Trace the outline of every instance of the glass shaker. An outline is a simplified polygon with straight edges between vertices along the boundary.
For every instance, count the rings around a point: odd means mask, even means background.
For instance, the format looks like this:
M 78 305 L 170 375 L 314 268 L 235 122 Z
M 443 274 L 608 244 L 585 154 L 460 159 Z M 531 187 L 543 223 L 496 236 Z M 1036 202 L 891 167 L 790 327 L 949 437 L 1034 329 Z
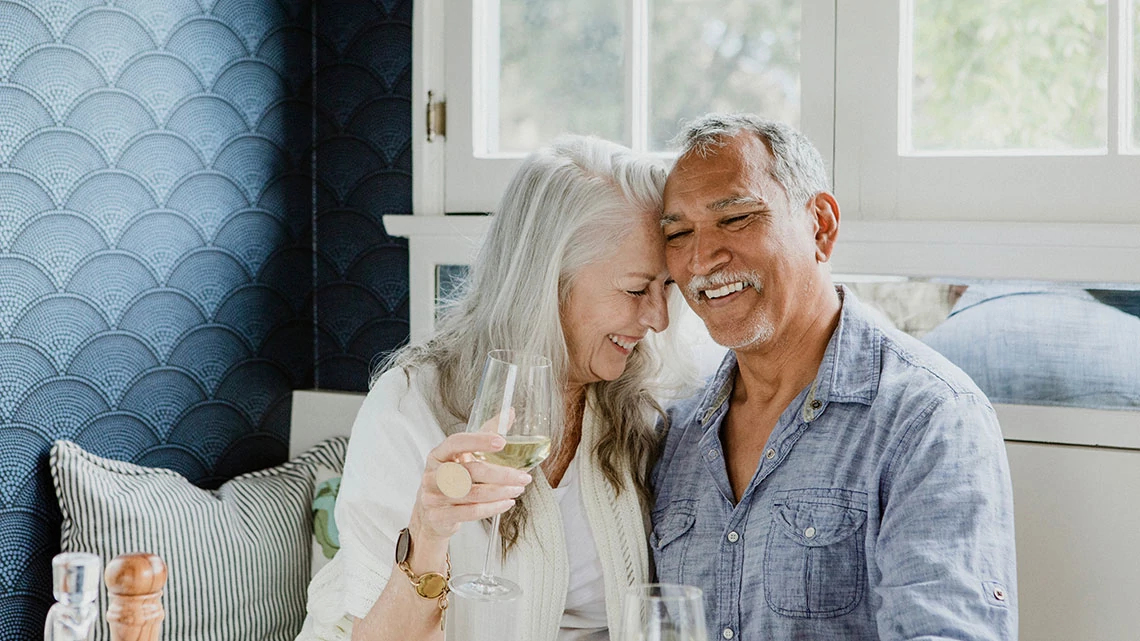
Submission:
M 99 557 L 86 553 L 63 553 L 55 556 L 52 561 L 53 591 L 56 602 L 49 610 L 45 625 L 44 641 L 88 641 L 91 637 L 99 612 L 98 598 L 101 579 L 101 561 Z

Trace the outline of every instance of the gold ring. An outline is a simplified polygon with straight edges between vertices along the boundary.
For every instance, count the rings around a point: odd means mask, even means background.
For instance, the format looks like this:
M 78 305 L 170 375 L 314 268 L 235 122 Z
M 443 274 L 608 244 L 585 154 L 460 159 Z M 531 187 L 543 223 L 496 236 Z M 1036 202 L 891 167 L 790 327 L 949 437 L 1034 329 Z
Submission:
M 472 481 L 469 471 L 462 465 L 455 462 L 444 462 L 436 469 L 436 484 L 440 491 L 446 496 L 453 499 L 463 498 L 469 493 L 472 486 Z

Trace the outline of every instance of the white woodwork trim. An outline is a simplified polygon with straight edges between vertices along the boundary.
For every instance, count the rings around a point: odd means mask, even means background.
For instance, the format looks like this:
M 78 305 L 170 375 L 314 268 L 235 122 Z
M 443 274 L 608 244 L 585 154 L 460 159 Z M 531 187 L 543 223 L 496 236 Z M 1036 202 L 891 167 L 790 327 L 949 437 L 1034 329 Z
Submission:
M 1140 410 L 1103 410 L 1069 407 L 1001 404 L 994 404 L 1004 439 L 1009 441 L 1120 448 L 1140 450 Z
M 289 450 L 290 459 L 326 439 L 337 436 L 349 436 L 357 412 L 365 397 L 363 393 L 309 390 L 293 390 Z
M 825 161 L 833 185 L 834 183 L 835 119 L 836 113 L 835 90 L 836 55 L 836 0 L 802 0 L 801 21 L 800 74 L 801 80 L 800 113 L 801 131 L 815 146 Z
M 385 228 L 390 235 L 407 237 L 409 241 L 409 318 L 411 330 L 410 342 L 419 342 L 430 336 L 434 328 L 436 280 L 436 266 L 451 264 L 468 264 L 472 261 L 490 220 L 488 216 L 411 216 L 385 215 L 384 220 Z
M 834 270 L 845 273 L 895 275 L 925 278 L 960 278 L 1053 281 L 1075 283 L 1140 283 L 1140 224 L 1075 224 L 956 222 L 888 222 L 842 221 L 833 261 Z M 840 199 L 841 215 L 845 203 Z
M 444 200 L 446 179 L 445 166 L 446 138 L 437 136 L 430 144 L 426 138 L 427 91 L 433 91 L 433 100 L 446 100 L 443 13 L 444 0 L 416 0 L 413 5 L 412 45 L 413 49 L 412 82 L 412 195 L 413 213 L 419 215 L 442 215 L 445 210 Z

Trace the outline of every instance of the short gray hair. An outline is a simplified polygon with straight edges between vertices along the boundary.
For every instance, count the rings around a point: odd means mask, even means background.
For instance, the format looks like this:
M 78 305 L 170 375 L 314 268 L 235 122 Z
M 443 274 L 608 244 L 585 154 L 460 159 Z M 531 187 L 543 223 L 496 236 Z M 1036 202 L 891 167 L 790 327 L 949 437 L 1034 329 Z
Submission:
M 742 132 L 751 133 L 763 142 L 774 158 L 771 175 L 783 188 L 792 202 L 799 205 L 805 204 L 818 193 L 830 191 L 828 174 L 819 151 L 803 134 L 787 124 L 744 113 L 733 114 L 711 113 L 687 123 L 674 142 L 679 148 L 679 159 L 691 154 L 706 158 Z

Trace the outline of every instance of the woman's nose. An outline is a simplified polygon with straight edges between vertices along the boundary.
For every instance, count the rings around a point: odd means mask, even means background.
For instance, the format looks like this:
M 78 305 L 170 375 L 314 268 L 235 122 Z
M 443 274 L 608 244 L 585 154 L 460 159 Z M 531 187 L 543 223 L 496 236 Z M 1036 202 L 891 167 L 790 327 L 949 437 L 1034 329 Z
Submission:
M 643 307 L 641 320 L 642 324 L 659 333 L 665 330 L 668 326 L 669 322 L 666 293 L 668 289 L 662 288 L 651 292 L 646 298 L 647 299 Z

